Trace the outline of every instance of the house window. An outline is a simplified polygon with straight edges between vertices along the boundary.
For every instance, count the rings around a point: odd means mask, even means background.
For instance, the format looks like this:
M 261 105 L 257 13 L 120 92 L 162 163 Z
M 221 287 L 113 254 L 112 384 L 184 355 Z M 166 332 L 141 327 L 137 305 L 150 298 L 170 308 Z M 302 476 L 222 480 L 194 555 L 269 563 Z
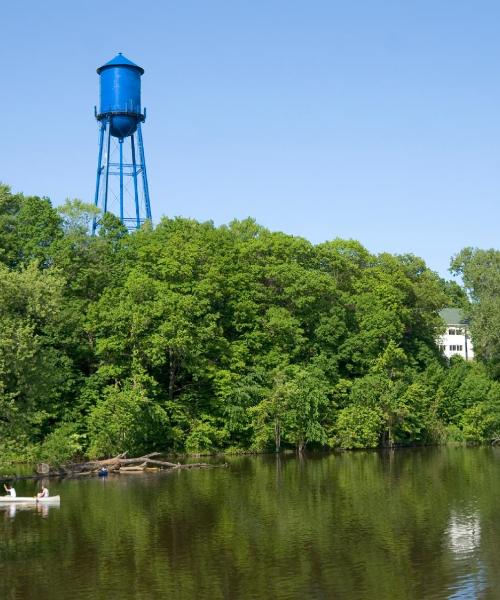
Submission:
M 453 352 L 459 352 L 463 351 L 463 345 L 450 345 L 449 348 L 450 351 Z
M 457 330 L 454 329 L 449 329 L 448 332 L 449 335 L 455 335 L 455 331 Z

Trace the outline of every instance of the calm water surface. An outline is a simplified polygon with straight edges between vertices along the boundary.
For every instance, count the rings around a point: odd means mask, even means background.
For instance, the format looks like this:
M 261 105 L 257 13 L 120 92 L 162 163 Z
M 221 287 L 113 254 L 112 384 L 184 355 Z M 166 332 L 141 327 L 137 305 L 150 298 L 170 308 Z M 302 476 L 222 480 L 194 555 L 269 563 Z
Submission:
M 61 508 L 0 507 L 0 598 L 10 600 L 171 599 L 388 599 L 500 599 L 500 449 L 446 448 L 379 453 L 367 452 L 315 456 L 302 459 L 291 457 L 242 457 L 231 459 L 229 468 L 164 474 L 126 475 L 98 479 L 51 481 L 51 494 L 61 494 Z M 19 482 L 16 487 L 19 495 L 34 494 L 34 482 Z

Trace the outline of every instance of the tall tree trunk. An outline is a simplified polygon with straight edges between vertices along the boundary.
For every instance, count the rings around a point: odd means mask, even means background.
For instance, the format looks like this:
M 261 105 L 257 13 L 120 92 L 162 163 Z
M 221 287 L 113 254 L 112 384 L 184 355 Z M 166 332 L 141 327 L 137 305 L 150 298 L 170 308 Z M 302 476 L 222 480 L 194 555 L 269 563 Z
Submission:
M 174 394 L 174 389 L 176 373 L 176 365 L 173 351 L 170 347 L 169 352 L 169 379 L 168 392 L 169 400 L 173 400 Z
M 274 425 L 275 437 L 275 448 L 277 454 L 280 451 L 281 439 L 281 429 L 279 419 L 275 419 Z

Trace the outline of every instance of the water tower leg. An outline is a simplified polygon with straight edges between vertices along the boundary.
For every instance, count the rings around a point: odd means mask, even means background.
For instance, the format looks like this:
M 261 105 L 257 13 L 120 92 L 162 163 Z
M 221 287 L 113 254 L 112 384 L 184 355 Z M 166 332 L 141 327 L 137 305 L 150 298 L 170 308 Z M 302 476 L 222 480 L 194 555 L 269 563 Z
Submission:
M 119 166 L 120 188 L 120 220 L 123 225 L 124 221 L 123 197 L 123 138 L 119 138 L 119 159 L 120 163 Z
M 139 229 L 140 227 L 140 211 L 138 190 L 137 177 L 137 169 L 135 149 L 134 134 L 130 136 L 131 140 L 132 162 L 132 170 L 134 186 L 135 203 L 136 213 L 136 228 Z
M 140 157 L 142 170 L 143 180 L 143 184 L 145 200 L 146 218 L 152 220 L 150 201 L 147 177 L 146 167 L 143 142 L 142 135 L 141 123 L 139 122 L 137 127 L 139 147 Z
M 98 159 L 96 182 L 95 198 L 94 202 L 96 209 L 98 206 L 99 196 L 100 178 L 102 171 L 102 156 L 103 146 L 105 127 L 105 122 L 101 121 L 100 126 L 99 144 Z M 94 215 L 92 223 L 92 233 L 94 236 L 96 230 L 97 222 L 97 215 Z
M 105 214 L 107 211 L 108 189 L 109 179 L 110 153 L 110 149 L 111 127 L 111 118 L 108 118 L 108 129 L 107 144 L 106 167 L 105 188 L 105 192 L 103 212 Z

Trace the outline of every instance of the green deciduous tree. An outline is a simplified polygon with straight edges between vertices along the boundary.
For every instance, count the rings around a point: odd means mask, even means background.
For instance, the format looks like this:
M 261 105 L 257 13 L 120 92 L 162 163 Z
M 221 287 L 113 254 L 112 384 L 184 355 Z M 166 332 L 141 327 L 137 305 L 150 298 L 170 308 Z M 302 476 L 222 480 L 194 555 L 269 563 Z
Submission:
M 452 260 L 451 269 L 454 274 L 462 276 L 465 287 L 471 299 L 470 315 L 471 319 L 471 330 L 475 354 L 487 364 L 488 368 L 495 378 L 500 378 L 500 251 L 492 249 L 484 250 L 465 248 Z
M 10 270 L 0 264 L 0 426 L 3 435 L 27 435 L 33 438 L 47 430 L 48 426 L 62 416 L 70 399 L 75 380 L 71 360 L 61 345 L 61 333 L 64 329 L 63 292 L 64 280 L 58 271 L 51 269 L 40 271 L 36 262 L 19 271 Z
M 279 451 L 284 441 L 294 446 L 301 453 L 309 442 L 326 443 L 327 439 L 326 433 L 323 425 L 325 413 L 328 403 L 328 384 L 322 372 L 318 369 L 311 366 L 291 365 L 276 369 L 273 374 L 271 387 L 262 401 L 251 409 L 254 419 L 254 438 L 256 447 L 265 448 L 272 439 L 274 443 L 275 451 Z
M 127 380 L 121 385 L 108 386 L 103 390 L 101 398 L 91 410 L 88 417 L 89 447 L 88 453 L 92 457 L 98 457 L 114 455 L 123 452 L 127 452 L 133 456 L 161 447 L 162 442 L 167 445 L 169 441 L 169 419 L 167 413 L 151 396 L 151 383 L 147 378 L 143 377 Z

